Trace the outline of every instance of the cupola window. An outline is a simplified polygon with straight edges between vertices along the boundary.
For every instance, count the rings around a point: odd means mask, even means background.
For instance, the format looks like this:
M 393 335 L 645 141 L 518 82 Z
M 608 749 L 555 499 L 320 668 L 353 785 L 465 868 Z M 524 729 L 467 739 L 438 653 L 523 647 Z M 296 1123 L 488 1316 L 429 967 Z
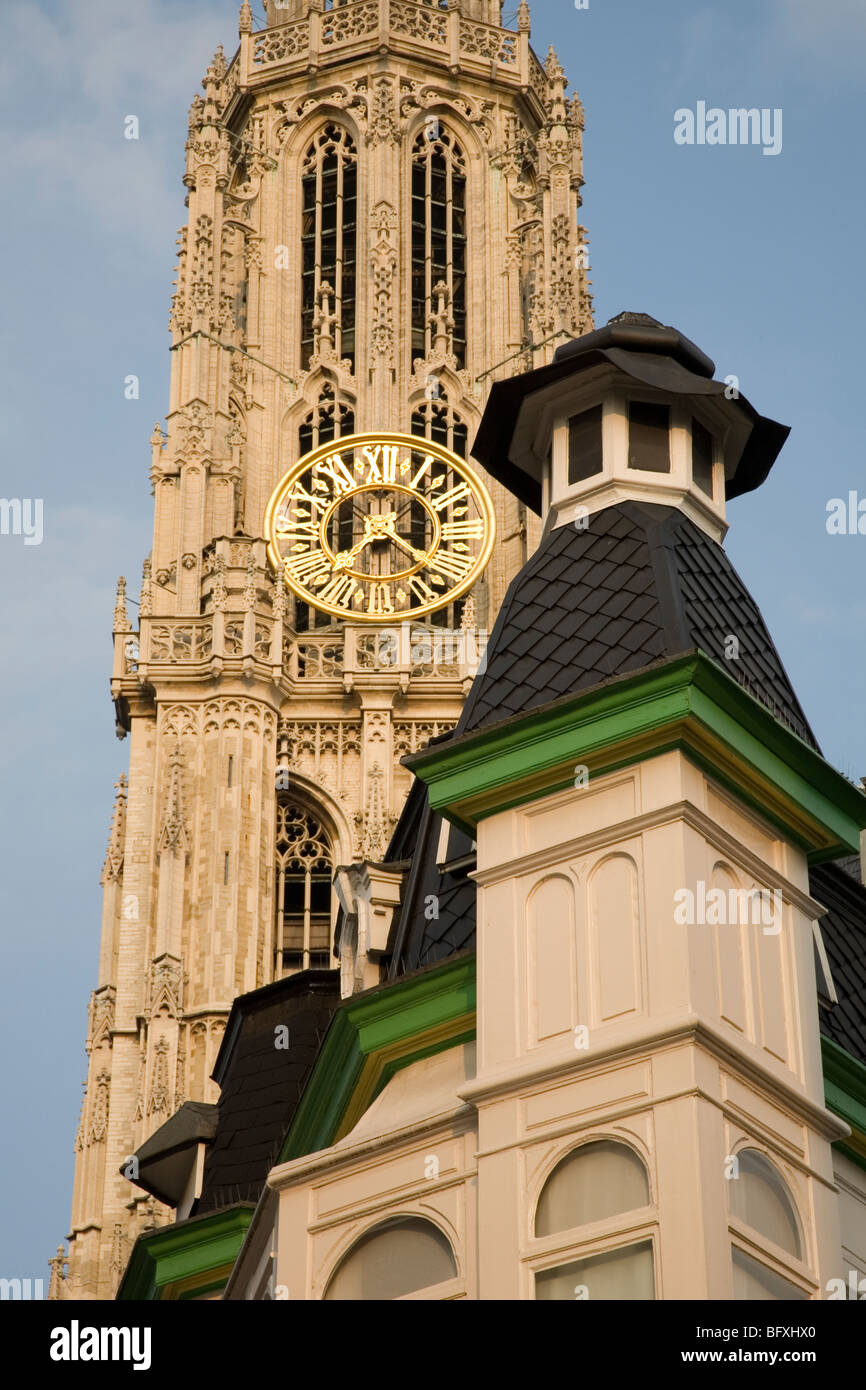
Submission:
M 602 472 L 603 463 L 602 448 L 602 405 L 597 405 L 570 418 L 568 424 L 569 431 L 568 442 L 568 485 L 578 483 Z
M 640 401 L 630 401 L 629 409 L 628 465 L 630 469 L 659 473 L 671 473 L 670 449 L 670 406 Z
M 693 418 L 691 427 L 692 435 L 692 475 L 695 485 L 709 496 L 713 497 L 713 436 L 697 419 Z

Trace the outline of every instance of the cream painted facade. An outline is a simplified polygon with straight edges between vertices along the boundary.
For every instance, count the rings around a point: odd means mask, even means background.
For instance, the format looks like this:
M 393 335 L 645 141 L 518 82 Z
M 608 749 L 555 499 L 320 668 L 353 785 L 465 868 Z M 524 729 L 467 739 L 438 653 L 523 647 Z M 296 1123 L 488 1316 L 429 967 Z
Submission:
M 549 360 L 557 343 L 591 328 L 584 231 L 579 226 L 583 113 L 552 50 L 544 66 L 531 50 L 529 8 L 522 0 L 516 31 L 500 28 L 500 0 L 465 0 L 448 8 L 406 0 L 268 3 L 268 28 L 254 34 L 247 0 L 240 14 L 240 50 L 229 64 L 219 49 L 190 110 L 186 171 L 189 217 L 180 233 L 167 431 L 158 424 L 152 437 L 153 549 L 144 566 L 137 628 L 129 619 L 122 580 L 115 610 L 112 685 L 120 734 L 130 736 L 129 774 L 119 782 L 105 867 L 99 977 L 90 1004 L 87 1081 L 78 1136 L 67 1276 L 56 1260 L 53 1296 L 110 1298 L 138 1234 L 169 1216 L 119 1173 L 128 1156 L 186 1100 L 215 1100 L 210 1075 L 232 1000 L 314 955 L 308 909 L 290 965 L 277 938 L 276 855 L 319 835 L 322 866 L 381 858 L 410 782 L 397 760 L 455 722 L 475 664 L 446 650 L 418 661 L 408 639 L 384 649 L 374 629 L 337 623 L 321 628 L 269 573 L 261 525 L 276 482 L 301 453 L 330 436 L 371 429 L 436 434 L 458 450 L 473 438 L 491 380 Z M 492 482 L 499 538 L 487 572 L 454 626 L 489 629 L 507 585 L 537 542 L 540 527 L 502 486 Z M 430 250 L 433 193 L 412 202 L 412 170 L 434 158 L 449 180 L 444 269 Z M 338 215 L 332 225 L 319 186 L 309 210 L 304 189 L 339 166 Z M 412 213 L 429 229 L 426 253 L 413 264 Z
M 347 1136 L 329 1148 L 275 1167 L 227 1291 L 228 1298 L 321 1299 L 345 1256 L 361 1238 L 390 1219 L 413 1217 L 434 1223 L 453 1250 L 456 1274 L 408 1298 L 534 1300 L 538 1275 L 619 1250 L 650 1244 L 654 1298 L 711 1300 L 735 1298 L 733 1251 L 785 1281 L 781 1297 L 826 1298 L 827 1282 L 861 1268 L 866 1228 L 864 1172 L 830 1147 L 848 1128 L 824 1106 L 812 930 L 824 909 L 809 897 L 805 856 L 795 844 L 746 808 L 679 751 L 669 751 L 593 781 L 591 786 L 548 795 L 480 821 L 478 839 L 478 1031 L 476 1044 L 454 1047 L 399 1071 Z M 637 1208 L 542 1236 L 534 1231 L 541 1193 L 560 1161 L 596 1141 L 626 1147 L 645 1170 L 648 1199 Z M 725 888 L 770 890 L 781 894 L 781 931 L 752 926 L 678 925 L 673 910 L 680 884 L 701 881 Z M 746 1151 L 763 1156 L 784 1184 L 799 1232 L 800 1256 L 764 1236 L 736 1210 L 734 1161 Z M 592 1264 L 573 1278 L 592 1297 Z

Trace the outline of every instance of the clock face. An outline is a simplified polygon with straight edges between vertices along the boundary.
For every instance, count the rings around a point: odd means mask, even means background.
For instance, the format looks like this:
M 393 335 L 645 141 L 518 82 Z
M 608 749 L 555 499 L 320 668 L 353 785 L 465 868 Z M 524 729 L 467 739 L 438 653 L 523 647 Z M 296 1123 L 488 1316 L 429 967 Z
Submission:
M 340 437 L 307 454 L 284 476 L 267 506 L 265 528 L 271 561 L 295 596 L 327 613 L 351 621 L 376 623 L 421 617 L 460 597 L 478 579 L 489 559 L 494 539 L 494 511 L 487 491 L 459 457 L 433 441 L 400 434 L 371 433 Z

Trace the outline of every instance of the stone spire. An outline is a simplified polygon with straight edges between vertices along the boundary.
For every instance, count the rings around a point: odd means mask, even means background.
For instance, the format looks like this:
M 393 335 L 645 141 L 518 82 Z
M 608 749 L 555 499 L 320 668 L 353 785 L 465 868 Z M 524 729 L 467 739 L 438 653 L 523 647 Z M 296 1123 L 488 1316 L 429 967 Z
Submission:
M 159 839 L 159 850 L 168 849 L 173 852 L 186 847 L 188 840 L 184 811 L 182 774 L 183 760 L 179 743 L 176 743 L 169 760 L 169 786 Z
M 111 827 L 101 880 L 103 885 L 111 879 L 118 880 L 122 871 L 125 839 L 127 799 L 127 778 L 123 773 L 116 784 L 116 794 Z

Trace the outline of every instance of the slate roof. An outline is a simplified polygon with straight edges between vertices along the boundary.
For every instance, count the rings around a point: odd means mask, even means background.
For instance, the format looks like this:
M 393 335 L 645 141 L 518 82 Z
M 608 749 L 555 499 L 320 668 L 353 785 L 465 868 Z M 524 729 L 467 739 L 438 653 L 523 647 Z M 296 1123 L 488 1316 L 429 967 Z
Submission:
M 216 1134 L 206 1153 L 202 1192 L 191 1213 L 195 1216 L 243 1201 L 256 1201 L 292 1119 L 340 996 L 338 970 L 307 970 L 235 999 L 213 1075 L 220 1086 Z M 289 1048 L 280 1049 L 275 1046 L 277 1025 L 289 1027 Z
M 841 860 L 813 867 L 810 871 L 810 892 L 814 898 L 828 908 L 828 913 L 821 921 L 820 926 L 838 1000 L 834 1006 L 820 1009 L 821 1032 L 860 1061 L 866 1063 L 866 892 L 854 875 L 843 867 L 850 860 Z
M 811 746 L 818 747 L 758 608 L 723 549 L 677 508 L 627 501 L 593 515 L 584 532 L 566 525 L 550 530 L 507 592 L 489 642 L 487 670 L 474 681 L 455 733 L 470 732 L 597 684 L 606 678 L 636 671 L 656 660 L 699 647 Z M 725 658 L 725 641 L 731 634 L 740 641 L 739 659 Z

